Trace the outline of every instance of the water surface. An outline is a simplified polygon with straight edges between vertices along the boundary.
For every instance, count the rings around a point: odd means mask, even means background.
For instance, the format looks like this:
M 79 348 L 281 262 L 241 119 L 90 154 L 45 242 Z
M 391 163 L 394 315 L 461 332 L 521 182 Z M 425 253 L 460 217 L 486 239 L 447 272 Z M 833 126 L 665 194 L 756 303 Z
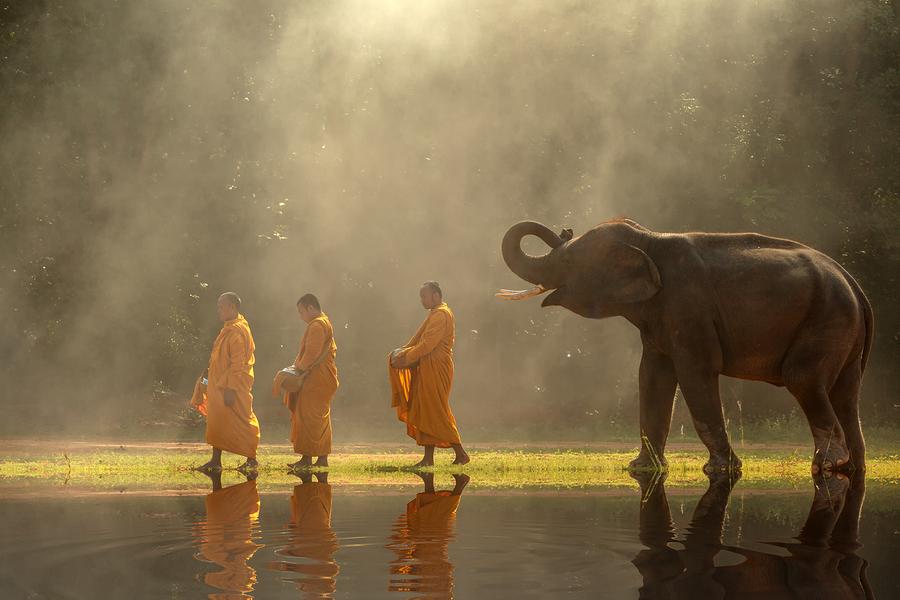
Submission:
M 900 597 L 896 555 L 900 547 L 900 489 L 896 486 L 866 486 L 861 477 L 853 481 L 823 480 L 797 490 L 753 490 L 726 480 L 712 483 L 708 489 L 666 491 L 664 481 L 647 476 L 639 489 L 479 489 L 462 478 L 424 476 L 421 487 L 362 487 L 330 485 L 326 477 L 306 476 L 295 485 L 261 493 L 257 481 L 242 481 L 230 473 L 221 487 L 204 495 L 88 495 L 65 492 L 0 499 L 0 582 L 4 598 L 437 598 L 509 597 L 514 598 L 763 597 Z

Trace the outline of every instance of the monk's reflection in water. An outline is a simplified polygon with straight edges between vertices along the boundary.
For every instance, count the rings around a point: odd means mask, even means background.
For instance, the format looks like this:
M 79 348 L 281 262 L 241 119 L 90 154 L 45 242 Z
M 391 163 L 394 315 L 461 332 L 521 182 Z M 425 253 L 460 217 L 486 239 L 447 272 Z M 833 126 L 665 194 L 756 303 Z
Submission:
M 633 561 L 643 577 L 640 598 L 826 598 L 874 598 L 866 578 L 866 562 L 857 555 L 859 518 L 865 492 L 864 474 L 860 472 L 847 477 L 816 478 L 814 498 L 806 522 L 793 543 L 769 543 L 783 550 L 773 554 L 722 544 L 723 525 L 729 496 L 736 479 L 725 476 L 711 479 L 709 487 L 695 509 L 692 520 L 683 540 L 675 540 L 674 529 L 662 479 L 651 476 L 636 476 L 641 486 L 640 539 L 647 549 L 640 552 Z M 715 566 L 714 558 L 722 549 L 740 555 L 739 565 Z M 683 549 L 673 549 L 671 542 L 681 543 Z
M 195 531 L 195 538 L 199 545 L 199 551 L 195 556 L 198 560 L 215 564 L 221 567 L 220 571 L 203 573 L 203 580 L 207 585 L 222 591 L 209 594 L 208 598 L 215 600 L 250 598 L 256 582 L 256 572 L 249 564 L 249 560 L 261 546 L 252 540 L 257 532 L 260 502 L 254 475 L 250 475 L 246 482 L 223 488 L 221 481 L 222 473 L 206 473 L 212 481 L 212 492 L 205 497 L 206 520 L 197 524 Z
M 449 559 L 448 546 L 455 536 L 455 521 L 462 493 L 470 478 L 463 474 L 453 475 L 455 485 L 452 491 L 434 491 L 434 473 L 420 472 L 424 485 L 424 492 L 419 494 L 407 504 L 405 513 L 400 516 L 395 523 L 388 548 L 397 555 L 391 563 L 388 590 L 394 592 L 415 593 L 417 597 L 438 598 L 453 598 L 453 565 Z
M 333 557 L 339 548 L 338 539 L 331 526 L 332 504 L 332 490 L 327 481 L 328 472 L 318 472 L 314 474 L 307 472 L 297 473 L 302 483 L 294 487 L 291 502 L 292 519 L 288 527 L 289 545 L 275 552 L 282 559 L 267 565 L 270 569 L 290 573 L 288 580 L 294 582 L 303 598 L 331 598 L 336 588 L 336 579 L 340 570 Z

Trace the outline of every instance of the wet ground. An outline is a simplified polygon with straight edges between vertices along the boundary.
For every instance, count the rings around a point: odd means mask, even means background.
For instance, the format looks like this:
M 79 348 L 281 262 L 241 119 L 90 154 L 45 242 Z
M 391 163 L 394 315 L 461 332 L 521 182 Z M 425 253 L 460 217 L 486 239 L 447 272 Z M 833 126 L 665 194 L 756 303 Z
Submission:
M 420 598 L 571 598 L 854 597 L 900 598 L 896 558 L 900 549 L 900 486 L 831 479 L 788 490 L 756 490 L 722 478 L 705 489 L 667 489 L 663 480 L 646 476 L 639 489 L 481 489 L 463 476 L 425 475 L 419 486 L 376 487 L 330 484 L 325 476 L 309 475 L 274 491 L 227 472 L 222 481 L 210 480 L 206 495 L 75 493 L 67 490 L 0 496 L 0 584 L 4 598 Z

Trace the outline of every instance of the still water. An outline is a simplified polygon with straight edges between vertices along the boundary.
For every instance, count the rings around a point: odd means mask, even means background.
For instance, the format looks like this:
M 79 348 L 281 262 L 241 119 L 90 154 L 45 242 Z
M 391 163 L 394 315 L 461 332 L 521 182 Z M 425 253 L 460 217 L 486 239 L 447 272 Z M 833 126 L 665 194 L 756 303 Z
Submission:
M 666 489 L 665 482 L 645 477 L 640 489 L 590 489 L 571 491 L 545 489 L 482 490 L 464 477 L 424 476 L 421 486 L 391 488 L 330 485 L 326 477 L 306 476 L 296 486 L 259 492 L 258 481 L 240 482 L 234 475 L 206 495 L 48 494 L 0 498 L 0 598 L 452 598 L 637 598 L 802 597 L 807 598 L 900 597 L 900 489 L 894 485 L 865 486 L 863 479 L 810 482 L 807 490 L 753 490 L 723 479 L 706 489 Z

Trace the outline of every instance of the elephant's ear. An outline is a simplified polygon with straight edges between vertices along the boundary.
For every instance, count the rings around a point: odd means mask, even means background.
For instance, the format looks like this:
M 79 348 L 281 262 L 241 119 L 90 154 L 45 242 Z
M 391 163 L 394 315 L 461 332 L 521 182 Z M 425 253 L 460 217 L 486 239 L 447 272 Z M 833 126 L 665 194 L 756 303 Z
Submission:
M 604 261 L 604 267 L 597 283 L 601 286 L 602 291 L 600 295 L 603 301 L 614 303 L 633 303 L 647 300 L 653 297 L 662 287 L 660 275 L 655 263 L 645 252 L 634 246 L 618 242 L 610 251 Z

